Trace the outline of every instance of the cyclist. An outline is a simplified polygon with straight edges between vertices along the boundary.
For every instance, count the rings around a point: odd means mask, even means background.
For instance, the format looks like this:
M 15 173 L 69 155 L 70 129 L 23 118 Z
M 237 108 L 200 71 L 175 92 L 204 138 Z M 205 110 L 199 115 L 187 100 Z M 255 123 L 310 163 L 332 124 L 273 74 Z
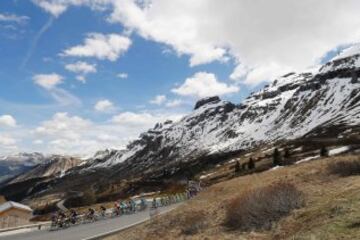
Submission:
M 152 208 L 157 208 L 157 203 L 156 198 L 153 198 L 152 204 Z
M 74 209 L 71 209 L 70 212 L 70 222 L 73 224 L 75 224 L 77 220 L 78 214 Z
M 88 208 L 87 218 L 90 220 L 95 220 L 95 210 L 92 208 Z
M 101 205 L 100 208 L 100 212 L 102 217 L 105 217 L 106 215 L 106 210 L 105 206 Z

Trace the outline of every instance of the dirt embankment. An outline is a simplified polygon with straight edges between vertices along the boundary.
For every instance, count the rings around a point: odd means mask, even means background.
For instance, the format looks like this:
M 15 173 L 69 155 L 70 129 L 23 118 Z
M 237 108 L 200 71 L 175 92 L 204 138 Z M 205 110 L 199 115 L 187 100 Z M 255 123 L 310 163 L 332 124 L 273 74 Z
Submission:
M 343 156 L 322 158 L 299 164 L 283 167 L 277 169 L 234 178 L 211 186 L 197 196 L 174 211 L 131 229 L 124 231 L 117 235 L 106 238 L 106 240 L 167 239 L 255 239 L 293 239 L 299 240 L 312 239 L 360 239 L 360 175 L 355 168 L 352 175 L 337 174 L 332 163 L 341 162 L 340 167 L 345 162 L 360 161 L 360 156 L 347 154 Z M 236 198 L 241 198 L 247 192 L 255 192 L 259 189 L 265 189 L 258 192 L 264 193 L 269 192 L 267 188 L 284 182 L 293 186 L 303 194 L 304 204 L 291 211 L 264 228 L 257 228 L 250 230 L 228 228 L 225 223 L 229 213 L 229 208 Z M 251 205 L 252 209 L 259 207 Z M 275 208 L 276 212 L 281 210 Z

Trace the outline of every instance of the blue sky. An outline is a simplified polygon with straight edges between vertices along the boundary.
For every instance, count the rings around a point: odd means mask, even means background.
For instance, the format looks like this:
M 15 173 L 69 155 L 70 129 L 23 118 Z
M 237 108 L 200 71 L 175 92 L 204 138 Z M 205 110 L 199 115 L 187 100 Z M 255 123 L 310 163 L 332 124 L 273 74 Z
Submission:
M 358 34 L 350 31 L 360 23 L 357 18 L 348 28 L 343 24 L 355 19 L 357 13 L 352 10 L 358 3 L 349 0 L 342 9 L 328 8 L 329 14 L 319 16 L 310 12 L 308 17 L 313 20 L 311 27 L 304 29 L 302 17 L 304 10 L 321 6 L 301 4 L 295 4 L 296 10 L 288 23 L 281 21 L 290 17 L 277 10 L 279 4 L 284 8 L 291 7 L 279 0 L 269 7 L 265 2 L 261 9 L 271 8 L 273 13 L 280 12 L 278 18 L 265 12 L 257 24 L 249 20 L 258 17 L 257 7 L 232 0 L 235 7 L 230 8 L 205 0 L 195 4 L 190 1 L 176 1 L 171 4 L 162 0 L 145 1 L 123 0 L 9 0 L 0 2 L 0 106 L 0 154 L 21 151 L 41 151 L 45 152 L 91 154 L 95 151 L 107 147 L 121 148 L 130 140 L 159 121 L 179 118 L 191 110 L 197 99 L 218 94 L 223 99 L 237 103 L 276 77 L 289 71 L 302 70 L 317 64 L 327 52 L 326 59 L 330 58 L 337 47 L 358 41 Z M 323 29 L 330 22 L 334 22 L 334 27 L 342 37 Z M 340 12 L 345 9 L 348 13 L 346 17 Z M 314 37 L 312 31 L 318 31 L 319 35 Z M 249 16 L 243 16 L 242 11 L 247 11 Z

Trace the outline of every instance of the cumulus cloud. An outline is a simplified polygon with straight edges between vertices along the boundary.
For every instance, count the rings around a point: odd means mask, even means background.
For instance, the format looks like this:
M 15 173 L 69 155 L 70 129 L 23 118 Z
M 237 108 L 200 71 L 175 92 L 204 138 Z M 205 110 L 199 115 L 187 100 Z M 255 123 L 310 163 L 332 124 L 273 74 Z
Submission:
M 84 41 L 83 45 L 78 45 L 64 50 L 61 54 L 62 56 L 83 57 L 94 57 L 101 60 L 105 60 L 106 59 L 110 61 L 114 61 L 118 59 L 124 52 L 126 52 L 131 45 L 131 40 L 127 37 L 117 34 L 109 34 L 105 35 L 100 33 L 90 33 Z
M 65 112 L 60 112 L 55 114 L 54 114 L 52 118 L 43 122 L 37 127 L 32 131 L 33 137 L 38 142 L 46 146 L 41 146 L 44 151 L 59 153 L 72 153 L 76 152 L 77 147 L 77 153 L 87 151 L 90 143 L 91 146 L 93 140 L 87 140 L 95 137 L 93 136 L 90 137 L 88 132 L 95 127 L 91 121 L 78 116 L 72 116 Z
M 14 22 L 18 24 L 22 24 L 27 22 L 30 18 L 27 16 L 21 16 L 14 14 L 0 13 L 0 22 Z
M 169 119 L 175 121 L 179 120 L 183 115 L 181 114 L 165 114 L 163 113 L 157 114 L 145 112 L 138 113 L 132 112 L 124 112 L 114 116 L 111 121 L 122 126 L 125 126 L 139 128 L 143 129 L 143 131 L 154 126 L 156 123 L 163 122 Z
M 86 62 L 80 61 L 74 63 L 65 65 L 65 69 L 72 72 L 82 74 L 95 73 L 97 72 L 96 65 L 97 64 L 90 64 Z
M 106 99 L 102 100 L 97 101 L 94 107 L 95 110 L 101 112 L 108 112 L 114 109 L 114 105 L 110 100 Z
M 197 72 L 193 77 L 187 78 L 183 84 L 177 88 L 172 89 L 171 92 L 184 96 L 188 96 L 199 97 L 201 98 L 210 96 L 219 95 L 219 96 L 237 92 L 240 90 L 238 86 L 234 86 L 218 81 L 215 75 L 211 73 L 203 72 Z
M 165 95 L 158 95 L 153 98 L 155 99 L 150 100 L 150 103 L 153 104 L 157 105 L 161 105 L 166 102 L 166 98 L 167 99 Z
M 66 90 L 59 87 L 58 86 L 63 82 L 63 78 L 61 75 L 54 73 L 50 73 L 52 74 L 38 74 L 33 76 L 33 80 L 35 84 L 47 90 L 51 97 L 62 106 L 79 106 L 82 104 L 80 99 L 73 95 L 71 93 Z
M 16 140 L 14 138 L 6 136 L 0 135 L 0 145 L 3 145 L 8 148 L 9 147 L 14 147 L 15 143 L 16 145 Z
M 67 10 L 68 4 L 65 3 L 65 1 L 57 1 L 39 0 L 32 0 L 34 4 L 38 5 L 40 7 L 45 11 L 49 13 L 55 17 L 57 17 L 61 14 Z
M 123 79 L 124 79 L 128 78 L 128 74 L 126 73 L 121 73 L 117 74 L 117 77 Z
M 168 101 L 165 105 L 167 107 L 177 107 L 183 104 L 183 101 L 179 99 L 176 99 Z
M 145 112 L 140 113 L 132 112 L 125 112 L 114 116 L 108 121 L 97 123 L 85 118 L 64 112 L 55 113 L 49 120 L 44 121 L 29 134 L 34 140 L 34 149 L 40 148 L 44 152 L 74 154 L 85 154 L 90 155 L 99 150 L 105 148 L 123 148 L 132 140 L 139 136 L 139 134 L 154 126 L 158 122 L 162 122 L 168 119 L 177 120 L 183 115 L 177 114 Z
M 71 139 L 75 140 L 81 136 L 77 132 L 84 130 L 91 126 L 91 121 L 82 118 L 77 116 L 71 116 L 66 112 L 60 112 L 55 114 L 51 119 L 43 122 L 40 126 L 35 129 L 35 133 L 39 135 L 47 135 L 59 137 L 60 136 L 64 138 Z
M 63 78 L 61 75 L 54 73 L 50 73 L 52 74 L 38 74 L 33 76 L 33 79 L 34 83 L 44 88 L 49 90 L 52 89 L 62 83 Z
M 104 4 L 109 4 L 111 0 L 59 0 L 32 0 L 33 3 L 41 8 L 48 13 L 55 17 L 58 17 L 68 9 L 68 7 L 72 5 L 75 6 L 87 5 L 88 6 L 92 9 L 98 10 L 102 10 Z
M 282 65 L 280 65 L 274 62 L 272 62 L 266 65 L 263 65 L 250 69 L 243 65 L 239 65 L 235 68 L 234 72 L 230 75 L 230 79 L 234 80 L 235 81 L 242 80 L 243 83 L 254 86 L 264 81 L 271 81 L 277 77 L 293 71 L 296 70 L 293 68 L 288 66 Z
M 81 61 L 77 61 L 77 62 L 70 64 L 66 64 L 65 67 L 68 71 L 80 74 L 76 76 L 76 78 L 77 80 L 82 82 L 85 83 L 86 81 L 86 80 L 85 76 L 90 73 L 97 73 L 96 64 L 90 64 L 86 62 Z
M 359 0 L 343 0 L 340 5 L 338 0 L 305 0 L 301 1 L 295 0 L 252 1 L 240 0 L 228 0 L 225 5 L 222 1 L 201 0 L 195 2 L 191 0 L 156 0 L 148 1 L 126 0 L 63 0 L 66 6 L 83 4 L 89 6 L 98 5 L 109 8 L 108 21 L 117 22 L 143 37 L 169 46 L 179 55 L 185 54 L 190 56 L 190 65 L 204 64 L 217 60 L 224 61 L 230 57 L 250 71 L 245 74 L 239 74 L 234 71 L 232 79 L 249 84 L 254 84 L 266 80 L 275 75 L 282 75 L 286 69 L 301 70 L 316 63 L 323 54 L 341 44 L 357 42 L 360 40 L 360 19 L 358 15 L 360 4 Z M 267 76 L 264 72 L 269 72 L 271 76 Z M 48 2 L 60 2 L 53 0 L 48 0 Z M 271 70 L 268 65 L 274 66 Z
M 17 124 L 15 118 L 13 116 L 9 115 L 0 115 L 0 128 L 1 126 L 10 127 L 16 127 Z

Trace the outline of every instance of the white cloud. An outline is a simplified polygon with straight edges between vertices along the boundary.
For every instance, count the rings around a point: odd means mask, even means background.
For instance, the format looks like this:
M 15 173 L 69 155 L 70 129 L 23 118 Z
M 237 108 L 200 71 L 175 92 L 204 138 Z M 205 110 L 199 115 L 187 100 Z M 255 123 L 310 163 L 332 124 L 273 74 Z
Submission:
M 6 147 L 13 146 L 16 144 L 16 140 L 13 138 L 6 136 L 0 135 L 0 145 L 5 145 Z
M 166 102 L 166 96 L 164 95 L 157 95 L 154 99 L 150 100 L 150 103 L 153 104 L 157 105 L 161 105 Z
M 123 79 L 124 79 L 128 78 L 128 74 L 126 73 L 121 73 L 117 74 L 117 77 Z
M 54 73 L 50 73 L 52 74 L 38 74 L 33 76 L 33 79 L 34 83 L 40 86 L 46 90 L 47 90 L 51 97 L 62 106 L 79 106 L 82 104 L 80 99 L 75 96 L 66 90 L 58 87 L 63 81 L 62 82 L 63 78 L 61 75 Z
M 67 10 L 69 6 L 74 5 L 72 6 L 77 6 L 86 5 L 95 10 L 102 10 L 104 9 L 103 5 L 111 2 L 113 0 L 32 0 L 32 2 L 50 14 L 55 17 L 58 17 Z
M 64 3 L 66 1 L 57 1 L 39 0 L 32 0 L 33 2 L 44 10 L 49 13 L 55 17 L 57 17 L 61 14 L 67 10 L 68 5 Z
M 114 9 L 110 19 L 119 22 L 132 29 L 144 37 L 170 45 L 176 52 L 190 55 L 190 64 L 194 65 L 222 59 L 227 55 L 225 50 L 238 61 L 247 66 L 255 72 L 244 79 L 246 84 L 254 84 L 260 82 L 259 78 L 266 80 L 276 74 L 283 74 L 283 68 L 301 70 L 314 63 L 327 51 L 341 44 L 360 40 L 360 20 L 358 13 L 360 2 L 356 0 L 345 0 L 340 4 L 335 0 L 320 0 L 315 2 L 310 0 L 299 1 L 295 0 L 251 1 L 228 0 L 225 5 L 219 1 L 204 0 L 195 2 L 190 0 L 175 0 L 170 2 L 165 0 L 154 0 L 146 6 L 139 6 L 136 1 L 126 0 L 122 1 L 113 1 Z M 260 75 L 266 71 L 270 72 L 272 76 Z M 268 65 L 278 66 L 270 71 Z M 256 67 L 262 69 L 257 71 Z
M 301 1 L 295 0 L 252 1 L 227 0 L 225 5 L 222 1 L 201 0 L 197 1 L 189 0 L 155 0 L 149 1 L 127 0 L 62 0 L 66 7 L 73 5 L 86 5 L 92 8 L 96 5 L 100 5 L 104 8 L 108 8 L 110 15 L 108 19 L 112 22 L 118 22 L 143 37 L 170 46 L 178 55 L 185 54 L 190 56 L 190 65 L 207 63 L 217 60 L 223 61 L 232 56 L 237 61 L 255 72 L 245 77 L 234 72 L 232 78 L 250 84 L 254 84 L 272 77 L 259 74 L 268 71 L 271 75 L 282 74 L 284 69 L 290 69 L 301 70 L 317 62 L 323 54 L 341 44 L 351 43 L 360 41 L 360 19 L 358 15 L 360 7 L 360 0 L 343 0 L 340 5 L 338 0 L 305 0 Z M 269 71 L 268 65 L 279 66 Z M 60 0 L 47 0 L 56 3 Z
M 176 99 L 168 101 L 165 105 L 167 106 L 165 107 L 177 107 L 183 104 L 183 101 L 179 99 Z
M 26 23 L 30 18 L 27 16 L 20 16 L 13 14 L 0 13 L 0 22 L 14 22 L 20 24 Z
M 246 68 L 246 66 L 241 65 L 241 64 L 236 67 L 234 71 L 230 76 L 230 80 L 231 79 L 235 81 L 241 80 L 245 84 L 254 86 L 262 82 L 267 81 L 271 81 L 275 79 L 277 77 L 293 71 L 294 71 L 294 69 L 290 67 L 282 65 L 278 65 L 278 64 L 273 62 L 263 66 L 254 67 L 253 69 Z
M 90 73 L 97 73 L 96 64 L 90 64 L 86 62 L 81 61 L 77 61 L 77 62 L 70 64 L 65 65 L 65 69 L 66 69 L 71 72 L 77 73 L 76 79 L 81 82 L 85 83 L 86 82 L 86 78 L 85 76 Z
M 47 135 L 60 136 L 65 137 L 71 139 L 75 139 L 79 137 L 75 130 L 80 130 L 78 131 L 84 130 L 91 126 L 92 123 L 90 121 L 77 116 L 71 116 L 66 112 L 60 112 L 55 114 L 50 120 L 43 122 L 40 126 L 35 129 L 35 133 L 41 135 Z
M 76 78 L 77 80 L 83 83 L 86 83 L 86 79 L 85 76 L 81 75 L 77 75 Z
M 65 69 L 72 72 L 85 75 L 91 73 L 97 73 L 96 64 L 90 64 L 86 62 L 80 61 L 78 61 L 72 64 L 69 64 L 65 65 Z
M 177 88 L 172 89 L 171 91 L 177 94 L 184 96 L 192 96 L 201 98 L 210 96 L 219 95 L 219 96 L 237 92 L 240 90 L 238 86 L 234 86 L 221 82 L 219 82 L 214 74 L 205 72 L 197 72 L 193 77 L 187 78 L 183 84 Z
M 134 140 L 141 133 L 154 126 L 158 122 L 162 122 L 168 119 L 177 120 L 183 115 L 178 114 L 146 112 L 139 113 L 131 112 L 125 112 L 112 117 L 110 121 L 96 123 L 90 120 L 79 116 L 71 115 L 65 112 L 60 112 L 53 115 L 51 119 L 44 121 L 29 134 L 33 140 L 31 148 L 33 151 L 38 149 L 44 152 L 66 154 L 83 154 L 90 155 L 101 149 L 108 148 L 122 148 L 126 146 L 130 140 Z
M 136 129 L 141 130 L 141 132 L 153 127 L 156 123 L 160 123 L 165 121 L 169 119 L 170 120 L 176 121 L 180 119 L 183 115 L 181 114 L 159 113 L 142 112 L 138 113 L 134 112 L 124 112 L 114 116 L 111 120 L 111 122 L 112 122 L 119 125 L 120 126 L 126 127 L 132 129 Z
M 10 127 L 16 127 L 17 124 L 15 118 L 13 116 L 9 115 L 0 115 L 0 128 L 1 126 Z
M 38 145 L 44 144 L 44 141 L 39 139 L 36 140 L 35 141 L 34 139 L 33 144 Z
M 53 88 L 49 90 L 49 93 L 54 100 L 62 106 L 73 106 L 71 107 L 77 106 L 81 106 L 82 104 L 81 100 L 76 96 L 72 94 L 66 90 L 61 88 Z
M 101 60 L 108 59 L 106 60 L 114 61 L 118 59 L 124 52 L 126 52 L 131 45 L 131 40 L 127 37 L 117 34 L 108 34 L 106 35 L 98 33 L 90 33 L 84 41 L 83 45 L 79 45 L 66 49 L 60 54 L 64 56 L 81 57 L 93 57 L 97 58 Z
M 62 78 L 62 76 L 55 73 L 50 73 L 52 74 L 38 74 L 32 77 L 35 83 L 36 84 L 46 89 L 52 89 L 58 85 L 62 83 L 63 76 Z
M 103 112 L 108 112 L 114 109 L 114 104 L 110 101 L 106 99 L 102 100 L 100 100 L 95 104 L 94 108 L 96 111 Z

